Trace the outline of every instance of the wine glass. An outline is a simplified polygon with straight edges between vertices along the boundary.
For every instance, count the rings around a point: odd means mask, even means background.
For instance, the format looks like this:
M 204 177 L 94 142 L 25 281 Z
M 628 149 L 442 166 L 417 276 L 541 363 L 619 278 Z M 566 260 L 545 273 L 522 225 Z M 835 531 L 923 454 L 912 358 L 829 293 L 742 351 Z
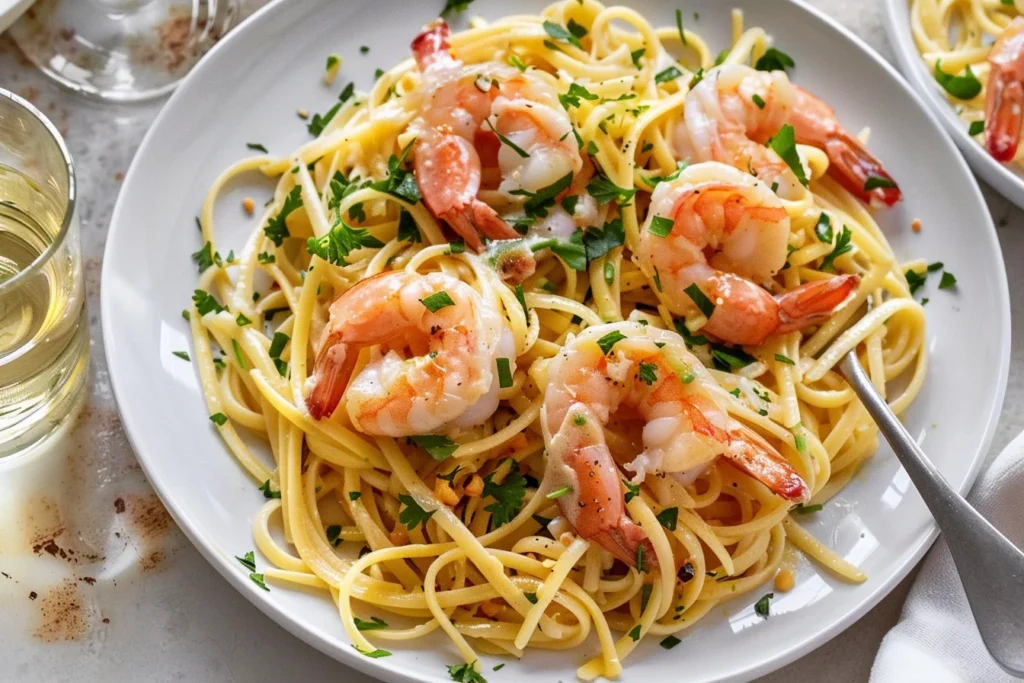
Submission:
M 48 75 L 70 89 L 110 101 L 137 101 L 160 96 L 170 91 L 214 44 L 265 0 L 39 0 L 9 29 L 13 38 L 26 57 Z

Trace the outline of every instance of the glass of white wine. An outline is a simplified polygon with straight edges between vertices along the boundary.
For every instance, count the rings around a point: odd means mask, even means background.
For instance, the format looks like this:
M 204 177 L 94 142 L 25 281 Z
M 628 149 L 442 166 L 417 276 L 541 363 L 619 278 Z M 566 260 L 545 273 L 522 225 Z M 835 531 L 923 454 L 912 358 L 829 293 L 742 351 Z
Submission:
M 24 450 L 46 436 L 70 414 L 80 396 L 88 371 L 89 350 L 78 220 L 76 212 L 76 186 L 72 161 L 64 142 L 52 123 L 27 101 L 0 88 L 0 458 Z

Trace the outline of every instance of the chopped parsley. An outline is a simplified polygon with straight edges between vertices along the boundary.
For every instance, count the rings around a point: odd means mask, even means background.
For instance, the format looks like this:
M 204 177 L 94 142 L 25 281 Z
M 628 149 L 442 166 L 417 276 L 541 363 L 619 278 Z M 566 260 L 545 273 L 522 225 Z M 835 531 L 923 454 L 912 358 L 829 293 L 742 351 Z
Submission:
M 215 264 L 219 266 L 221 262 L 221 258 L 219 254 L 212 251 L 212 245 L 210 241 L 206 241 L 203 247 L 199 250 L 191 254 L 192 260 L 196 263 L 200 274 Z
M 660 642 L 660 646 L 665 649 L 671 649 L 681 643 L 681 640 L 677 637 L 673 635 L 669 635 Z
M 705 317 L 711 319 L 716 307 L 714 303 L 705 295 L 696 282 L 694 282 L 684 289 L 684 291 Z
M 251 150 L 259 151 L 265 153 L 269 153 L 268 149 L 263 145 L 259 143 L 246 143 L 246 147 Z
M 277 246 L 281 246 L 283 239 L 290 236 L 286 223 L 287 217 L 293 212 L 303 206 L 303 201 L 301 195 L 301 186 L 296 185 L 285 198 L 281 208 L 277 215 L 271 218 L 264 229 L 265 236 L 269 239 Z
M 509 472 L 501 483 L 494 482 L 494 472 L 484 477 L 484 486 L 482 495 L 491 497 L 496 501 L 483 509 L 491 513 L 494 529 L 499 527 L 513 519 L 522 506 L 525 495 L 527 482 L 526 478 L 519 473 L 518 464 L 514 459 L 510 459 L 510 468 Z
M 496 361 L 500 388 L 509 388 L 514 385 L 509 358 L 503 357 L 498 357 Z
M 814 228 L 814 232 L 817 238 L 821 242 L 831 244 L 833 240 L 833 232 L 831 222 L 829 215 L 822 211 Z
M 173 351 L 171 354 L 186 361 L 190 361 L 190 357 L 187 351 Z
M 712 360 L 716 368 L 726 371 L 743 368 L 757 360 L 738 347 L 729 347 L 717 345 L 712 345 L 711 352 Z
M 837 237 L 833 251 L 824 257 L 821 268 L 824 271 L 835 271 L 834 262 L 836 258 L 851 251 L 852 247 L 851 241 L 852 237 L 851 231 L 844 225 L 843 229 Z
M 623 245 L 625 238 L 625 232 L 621 216 L 604 224 L 601 228 L 595 227 L 588 228 L 582 235 L 587 260 L 595 260 L 605 255 L 614 249 Z
M 378 617 L 371 617 L 372 621 L 365 621 L 355 616 L 354 620 L 357 630 L 362 631 L 379 630 L 388 628 L 388 623 Z
M 593 178 L 588 184 L 586 188 L 588 192 L 592 195 L 599 205 L 604 205 L 614 200 L 623 205 L 627 204 L 633 197 L 636 190 L 632 188 L 629 189 L 620 187 L 611 182 L 605 175 L 598 173 Z
M 360 248 L 379 248 L 385 246 L 365 229 L 352 227 L 339 217 L 328 233 L 321 237 L 308 237 L 307 242 L 307 249 L 310 254 L 317 256 L 334 265 L 347 265 L 346 257 L 353 251 Z
M 652 385 L 657 379 L 657 364 L 653 363 L 649 363 L 641 361 L 639 364 L 639 368 L 638 373 L 639 379 L 649 385 Z
M 349 497 L 350 501 L 354 501 L 358 500 L 361 496 L 361 491 L 350 491 L 349 493 Z
M 922 275 L 911 269 L 909 269 L 904 273 L 908 284 L 910 294 L 912 295 L 921 287 L 925 284 L 927 275 Z
M 564 210 L 571 215 L 575 215 L 575 210 L 579 199 L 579 195 L 568 195 L 561 201 L 561 205 Z
M 399 241 L 406 241 L 414 243 L 421 242 L 421 236 L 412 214 L 402 209 L 399 220 L 397 237 Z
M 251 324 L 253 322 L 242 313 L 239 313 L 236 319 L 236 323 L 239 327 L 244 326 Z
M 664 238 L 668 237 L 671 233 L 672 229 L 674 225 L 674 221 L 670 218 L 662 216 L 654 216 L 648 228 L 649 232 L 659 237 Z
M 939 286 L 938 286 L 940 290 L 952 289 L 956 287 L 957 281 L 956 277 L 950 271 L 944 271 L 941 278 Z
M 606 356 L 611 351 L 615 344 L 623 340 L 627 337 L 619 331 L 615 330 L 605 335 L 596 341 L 600 348 Z
M 282 352 L 290 339 L 289 335 L 279 332 L 275 332 L 273 336 L 269 350 L 269 355 L 282 377 L 287 375 L 288 364 L 280 358 Z
M 487 683 L 486 679 L 474 668 L 474 663 L 464 663 L 460 665 L 447 665 L 448 671 L 452 679 L 458 683 Z
M 521 284 L 517 284 L 515 290 L 514 290 L 517 301 L 519 302 L 523 310 L 526 320 L 529 321 L 529 310 L 526 303 L 523 289 Z
M 258 262 L 265 264 L 274 264 L 276 261 L 276 256 L 268 252 L 260 252 L 257 256 Z
M 342 528 L 340 525 L 330 525 L 325 530 L 326 539 L 333 547 L 337 547 L 341 541 L 340 536 Z
M 626 489 L 626 493 L 624 495 L 624 502 L 628 504 L 632 499 L 639 496 L 640 492 L 640 488 L 639 484 L 634 484 L 626 480 L 621 480 Z
M 606 283 L 610 285 L 614 282 L 615 276 L 615 268 L 611 262 L 606 262 L 603 267 L 603 271 L 604 278 Z
M 525 592 L 524 597 L 532 604 L 537 604 L 538 600 L 536 593 L 530 592 Z
M 513 66 L 517 68 L 521 72 L 525 72 L 527 68 L 527 65 L 521 61 L 521 60 L 518 56 L 514 54 L 510 54 L 508 58 L 508 62 Z
M 663 527 L 671 531 L 675 530 L 677 526 L 678 516 L 678 507 L 670 507 L 672 508 L 667 508 L 656 514 L 656 518 Z
M 969 124 L 968 133 L 970 136 L 974 136 L 983 133 L 985 127 L 985 123 L 982 119 L 982 121 L 974 121 Z
M 675 16 L 677 29 L 682 45 L 686 46 L 688 45 L 685 34 L 682 18 L 682 11 L 679 9 L 675 9 Z
M 270 590 L 266 585 L 264 581 L 264 574 L 260 573 L 251 572 L 249 575 L 250 580 L 258 586 L 265 591 L 269 592 Z
M 641 628 L 639 623 L 628 632 L 628 636 L 635 642 L 639 640 L 641 635 Z M 677 17 L 679 13 L 679 10 L 677 10 Z
M 218 426 L 222 426 L 226 423 L 228 419 L 226 415 L 222 413 L 218 412 L 209 416 L 209 419 Z
M 369 46 L 363 45 L 361 46 L 360 46 L 359 50 L 361 54 L 367 54 L 370 50 Z
M 795 365 L 795 362 L 791 359 L 783 354 L 775 353 L 774 356 L 775 360 L 782 363 L 790 365 Z
M 655 82 L 659 84 L 675 80 L 682 76 L 682 72 L 674 66 L 670 66 L 655 75 Z
M 809 514 L 814 513 L 819 511 L 824 507 L 821 504 L 811 505 L 798 504 L 791 509 L 791 512 L 798 514 Z
M 308 132 L 313 136 L 318 137 L 323 131 L 333 118 L 344 102 L 339 101 L 332 106 L 329 110 L 322 115 L 318 113 L 314 113 L 313 117 L 307 127 Z
M 580 107 L 580 98 L 590 101 L 594 101 L 599 99 L 598 95 L 592 93 L 583 86 L 574 82 L 569 85 L 568 90 L 564 93 L 558 95 L 558 99 L 561 105 L 567 110 L 571 107 Z
M 970 100 L 981 94 L 982 84 L 973 73 L 969 65 L 965 67 L 965 74 L 961 76 L 947 74 L 941 70 L 941 59 L 936 61 L 934 76 L 938 83 L 952 96 L 964 100 Z
M 640 48 L 630 52 L 630 55 L 632 62 L 637 70 L 641 70 L 642 66 L 640 60 L 646 52 L 646 48 Z
M 454 306 L 454 302 L 448 293 L 442 290 L 428 296 L 420 300 L 425 307 L 433 313 L 449 306 Z
M 688 165 L 688 162 L 678 160 L 676 170 L 666 176 L 654 176 L 643 178 L 644 182 L 652 188 L 656 187 L 660 182 L 675 180 Z
M 754 607 L 755 613 L 764 618 L 768 618 L 770 614 L 770 600 L 774 597 L 774 593 L 768 593 L 763 596 L 755 603 Z
M 760 109 L 764 109 L 766 103 L 763 98 L 756 93 L 752 95 L 752 102 Z
M 391 656 L 392 653 L 386 650 L 378 648 L 372 651 L 364 651 L 354 644 L 353 643 L 353 648 L 365 656 L 372 658 L 380 658 L 384 657 Z
M 789 124 L 784 124 L 778 133 L 769 140 L 767 145 L 776 152 L 793 172 L 802 185 L 807 186 L 809 182 L 799 157 L 796 147 L 794 127 Z
M 410 437 L 415 444 L 425 449 L 434 460 L 443 461 L 452 455 L 459 446 L 446 435 L 419 435 Z
M 578 48 L 582 49 L 579 37 L 562 25 L 546 20 L 543 23 L 543 29 L 550 37 L 557 41 L 571 44 Z
M 787 54 L 771 46 L 755 63 L 754 68 L 760 71 L 786 71 L 787 68 L 793 68 L 795 64 L 792 58 Z
M 254 551 L 249 551 L 242 557 L 235 556 L 235 559 L 239 561 L 248 571 L 255 572 L 255 568 L 256 570 Z
M 399 514 L 399 521 L 407 527 L 410 531 L 414 529 L 421 523 L 426 523 L 434 513 L 436 511 L 425 511 L 410 495 L 400 494 L 397 499 L 405 506 Z
M 524 201 L 523 210 L 528 218 L 542 218 L 548 215 L 547 209 L 555 206 L 557 196 L 570 186 L 572 182 L 573 175 L 571 171 L 553 183 L 535 192 L 523 189 L 515 190 L 510 194 L 521 196 L 526 196 L 528 200 Z
M 645 566 L 645 551 L 642 543 L 638 544 L 636 552 L 636 566 L 638 573 L 645 573 L 647 570 Z
M 280 499 L 282 494 L 280 490 L 276 491 L 272 490 L 271 487 L 270 480 L 268 479 L 258 488 L 264 495 L 265 499 Z
M 510 148 L 522 158 L 529 158 L 530 154 L 510 140 L 509 138 L 498 132 L 488 118 L 486 122 L 498 138 L 500 142 Z

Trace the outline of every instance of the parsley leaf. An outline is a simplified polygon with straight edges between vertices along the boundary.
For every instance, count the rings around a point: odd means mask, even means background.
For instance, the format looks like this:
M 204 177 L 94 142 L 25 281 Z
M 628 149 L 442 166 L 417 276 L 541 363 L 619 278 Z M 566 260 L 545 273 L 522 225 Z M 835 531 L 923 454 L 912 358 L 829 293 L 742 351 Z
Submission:
M 307 130 L 312 136 L 316 137 L 320 135 L 339 110 L 343 103 L 339 101 L 332 106 L 329 110 L 322 115 L 315 112 L 310 122 L 307 126 Z
M 218 426 L 222 426 L 226 423 L 228 419 L 226 415 L 222 413 L 218 412 L 209 416 L 209 419 L 213 422 Z
M 580 107 L 580 98 L 590 101 L 598 100 L 599 96 L 591 92 L 581 85 L 574 82 L 569 85 L 567 92 L 558 95 L 558 99 L 562 106 L 567 110 L 571 107 Z
M 301 195 L 301 187 L 296 184 L 286 197 L 280 210 L 277 215 L 271 218 L 264 229 L 265 235 L 277 246 L 281 246 L 283 239 L 290 236 L 286 223 L 286 218 L 293 212 L 303 206 L 303 201 Z
M 657 379 L 657 364 L 641 361 L 639 364 L 638 375 L 639 379 L 649 385 L 652 385 Z
M 791 512 L 799 514 L 809 514 L 814 513 L 819 511 L 823 508 L 823 504 L 809 505 L 799 504 L 791 508 Z
M 696 282 L 694 282 L 684 289 L 684 291 L 705 317 L 710 319 L 715 311 L 716 306 L 704 293 Z
M 818 240 L 822 242 L 831 244 L 833 240 L 833 232 L 831 222 L 829 215 L 822 211 L 814 228 L 814 232 Z
M 938 83 L 952 96 L 964 100 L 971 100 L 980 94 L 983 85 L 974 75 L 969 65 L 965 67 L 965 75 L 959 76 L 945 73 L 941 70 L 941 59 L 936 61 L 934 76 Z
M 448 671 L 452 679 L 458 683 L 487 683 L 486 679 L 473 667 L 475 663 L 464 663 L 460 665 L 447 665 Z
M 688 45 L 683 26 L 682 15 L 682 11 L 676 8 L 675 13 L 676 24 L 679 37 L 683 46 L 687 46 Z
M 972 136 L 978 135 L 984 132 L 985 123 L 982 119 L 982 121 L 974 121 L 969 124 L 968 133 L 971 137 Z
M 660 642 L 660 646 L 666 649 L 671 649 L 681 643 L 681 641 L 677 636 L 669 635 Z
M 499 380 L 499 388 L 508 388 L 512 387 L 514 383 L 509 358 L 503 357 L 496 358 L 497 371 Z
M 656 518 L 663 527 L 671 531 L 675 530 L 677 526 L 678 516 L 678 507 L 670 507 L 672 508 L 667 508 L 656 514 Z
M 397 237 L 399 241 L 406 241 L 414 243 L 418 243 L 422 241 L 421 236 L 414 218 L 408 211 L 402 210 L 399 221 Z
M 619 331 L 615 330 L 598 339 L 597 343 L 606 356 L 611 351 L 615 344 L 623 340 L 627 337 Z
M 679 78 L 682 76 L 682 72 L 674 66 L 670 66 L 655 75 L 655 82 L 659 84 L 674 80 Z
M 259 143 L 246 143 L 246 147 L 251 150 L 259 151 L 265 153 L 269 153 L 267 148 L 263 145 Z
M 824 258 L 821 268 L 824 271 L 834 271 L 834 262 L 836 258 L 851 251 L 852 247 L 851 241 L 852 237 L 851 231 L 844 225 L 842 232 L 838 236 L 833 251 Z
M 425 449 L 432 458 L 438 461 L 443 461 L 452 455 L 459 446 L 446 435 L 417 435 L 410 438 L 417 445 Z
M 173 351 L 171 354 L 186 361 L 190 361 L 190 357 L 187 351 Z
M 623 205 L 627 204 L 633 197 L 636 191 L 633 187 L 628 189 L 620 187 L 611 182 L 605 175 L 598 173 L 593 178 L 587 185 L 586 190 L 592 195 L 599 205 L 604 205 L 614 200 Z
M 214 297 L 204 290 L 195 289 L 192 299 L 200 316 L 203 316 L 210 312 L 217 313 L 221 312 L 225 310 Z
M 421 522 L 425 524 L 436 511 L 425 511 L 411 496 L 404 494 L 399 494 L 398 499 L 405 507 L 399 514 L 399 521 L 407 527 L 410 531 L 416 528 Z
M 950 271 L 944 271 L 939 285 L 939 289 L 943 290 L 955 288 L 957 283 L 956 277 Z
M 430 312 L 435 313 L 440 310 L 449 306 L 454 306 L 454 302 L 448 293 L 442 290 L 421 299 L 421 302 Z
M 670 235 L 674 225 L 674 221 L 670 218 L 662 216 L 654 216 L 651 221 L 650 225 L 648 227 L 648 231 L 658 237 L 665 238 Z
M 640 60 L 644 55 L 646 51 L 646 48 L 640 48 L 634 51 L 631 51 L 630 56 L 632 61 L 634 65 L 637 70 L 641 70 L 642 66 Z
M 583 240 L 583 232 L 577 228 L 572 234 L 568 242 L 557 240 L 547 241 L 533 245 L 537 247 L 545 244 L 550 248 L 552 252 L 559 256 L 571 268 L 577 271 L 585 271 L 587 268 L 587 261 L 586 250 Z
M 495 502 L 484 508 L 486 512 L 491 512 L 494 528 L 499 527 L 513 519 L 522 506 L 526 490 L 527 479 L 518 471 L 518 464 L 515 460 L 511 460 L 511 468 L 503 482 L 499 484 L 494 482 L 495 473 L 491 473 L 484 478 L 483 495 L 493 497 Z
M 911 269 L 909 269 L 904 273 L 908 284 L 910 294 L 912 295 L 921 287 L 926 283 L 926 275 L 922 275 Z
M 869 175 L 864 184 L 864 191 L 869 191 L 880 188 L 893 188 L 897 187 L 896 183 L 889 178 L 879 176 Z
M 372 651 L 366 651 L 362 650 L 353 644 L 354 649 L 355 649 L 359 652 L 365 656 L 372 658 L 380 658 L 384 657 L 391 656 L 392 653 L 386 650 L 378 648 Z
M 639 624 L 638 624 L 629 631 L 627 635 L 635 642 L 640 639 L 641 632 L 641 628 Z
M 365 621 L 355 616 L 354 620 L 357 630 L 362 631 L 379 630 L 388 628 L 388 623 L 378 617 L 371 617 L 372 621 Z
M 761 597 L 755 604 L 754 609 L 756 613 L 763 618 L 768 618 L 770 614 L 770 600 L 774 597 L 774 593 L 768 593 Z
M 447 0 L 444 8 L 441 13 L 442 17 L 448 16 L 451 13 L 465 11 L 474 0 Z
M 795 365 L 795 361 L 782 354 L 776 353 L 774 355 L 775 360 L 782 363 L 790 365 Z
M 265 591 L 269 592 L 271 590 L 265 585 L 264 578 L 264 574 L 253 572 L 249 574 L 249 577 L 254 583 Z
M 254 551 L 249 551 L 242 557 L 235 556 L 235 559 L 239 561 L 247 570 L 254 573 L 256 568 L 255 563 Z
M 605 255 L 614 249 L 623 245 L 625 238 L 625 231 L 621 216 L 611 221 L 605 223 L 601 228 L 593 227 L 587 229 L 582 235 L 587 260 L 594 260 Z
M 265 499 L 280 499 L 282 494 L 280 490 L 276 491 L 272 490 L 271 487 L 270 481 L 268 478 L 258 489 L 263 492 Z
M 809 182 L 799 157 L 796 147 L 794 128 L 789 124 L 784 124 L 778 133 L 768 141 L 768 146 L 775 151 L 790 168 L 802 185 L 807 186 Z
M 309 253 L 317 256 L 335 265 L 343 265 L 347 263 L 346 258 L 350 252 L 362 247 L 373 248 L 379 248 L 385 246 L 365 229 L 351 227 L 339 217 L 335 224 L 327 234 L 319 238 L 310 236 L 307 240 L 307 249 Z
M 793 59 L 787 54 L 771 46 L 755 63 L 754 68 L 760 71 L 784 71 L 795 66 Z
M 639 496 L 640 490 L 640 485 L 631 483 L 627 480 L 621 480 L 627 490 L 624 496 L 624 502 L 628 503 L 635 497 Z
M 206 241 L 203 247 L 198 251 L 191 254 L 192 260 L 196 263 L 200 274 L 210 267 L 214 265 L 216 261 L 220 260 L 219 255 L 215 255 L 212 249 L 212 245 L 210 241 Z
M 578 48 L 583 49 L 578 37 L 571 32 L 565 27 L 545 19 L 543 23 L 544 31 L 553 39 L 561 42 L 571 44 Z
M 528 218 L 546 217 L 548 214 L 547 209 L 555 205 L 556 197 L 572 184 L 573 175 L 571 171 L 554 183 L 535 192 L 523 189 L 511 191 L 512 195 L 528 197 L 523 206 L 523 210 Z

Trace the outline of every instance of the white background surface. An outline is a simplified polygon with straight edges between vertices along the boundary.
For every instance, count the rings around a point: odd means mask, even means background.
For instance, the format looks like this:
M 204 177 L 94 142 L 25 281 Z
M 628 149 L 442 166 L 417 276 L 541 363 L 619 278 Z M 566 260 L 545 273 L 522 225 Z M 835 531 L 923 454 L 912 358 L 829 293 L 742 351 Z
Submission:
M 13 472 L 0 467 L 0 583 L 0 680 L 35 681 L 90 680 L 188 681 L 369 680 L 309 648 L 272 623 L 223 582 L 176 529 L 147 486 L 120 427 L 107 382 L 98 325 L 99 260 L 120 178 L 161 103 L 139 107 L 114 107 L 89 103 L 49 85 L 30 67 L 20 63 L 16 49 L 0 39 L 0 83 L 35 101 L 63 131 L 78 165 L 82 203 L 82 223 L 93 340 L 93 384 L 86 409 L 64 444 L 63 452 L 37 459 Z M 865 681 L 879 640 L 896 619 L 908 585 L 906 581 L 860 622 L 809 656 L 764 680 L 819 680 L 826 669 L 830 680 Z M 1017 263 L 1024 252 L 1024 214 L 987 192 L 1010 272 L 1011 293 L 1024 289 Z M 889 57 L 876 3 L 848 3 L 838 0 L 814 1 Z M 1021 335 L 1017 334 L 1006 405 L 993 447 L 994 453 L 1020 430 L 1024 417 L 1008 413 L 1023 393 Z M 67 558 L 31 548 L 54 537 Z M 114 501 L 121 498 L 125 510 L 117 514 Z

